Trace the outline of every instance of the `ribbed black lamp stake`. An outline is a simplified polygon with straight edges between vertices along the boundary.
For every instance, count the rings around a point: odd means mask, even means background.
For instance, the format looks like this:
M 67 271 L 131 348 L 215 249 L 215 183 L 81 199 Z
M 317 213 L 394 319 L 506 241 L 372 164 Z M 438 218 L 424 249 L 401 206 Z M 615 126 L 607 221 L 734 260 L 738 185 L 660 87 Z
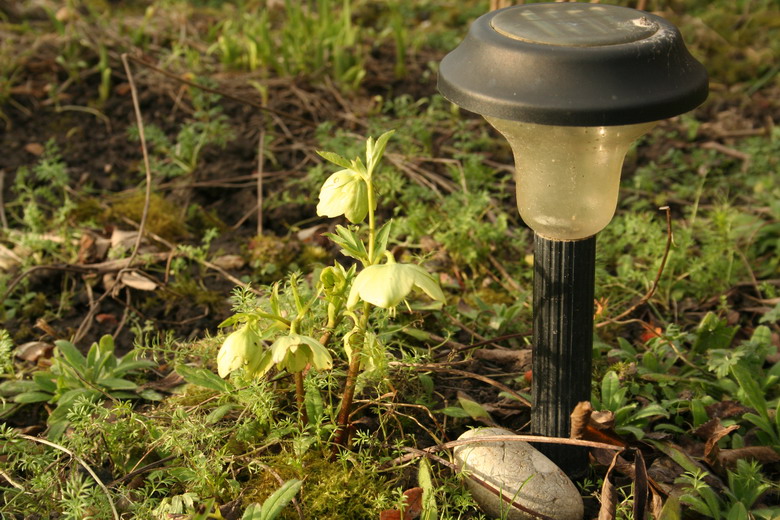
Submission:
M 708 83 L 705 68 L 689 54 L 677 29 L 663 18 L 628 8 L 598 4 L 551 3 L 522 5 L 494 11 L 476 19 L 464 41 L 441 61 L 438 86 L 441 93 L 455 104 L 484 116 L 508 140 L 514 151 L 518 206 L 522 219 L 535 233 L 534 290 L 533 433 L 558 437 L 569 437 L 571 412 L 578 402 L 590 400 L 594 298 L 595 235 L 609 223 L 616 208 L 621 166 L 628 147 L 658 121 L 691 110 L 707 99 Z M 586 451 L 552 444 L 540 448 L 572 477 L 581 476 L 587 469 Z

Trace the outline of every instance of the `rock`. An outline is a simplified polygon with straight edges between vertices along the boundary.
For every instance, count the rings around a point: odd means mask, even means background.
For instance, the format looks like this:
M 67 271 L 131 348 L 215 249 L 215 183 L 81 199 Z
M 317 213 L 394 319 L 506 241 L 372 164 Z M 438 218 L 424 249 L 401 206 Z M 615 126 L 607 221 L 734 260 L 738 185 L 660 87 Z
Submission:
M 455 458 L 460 469 L 485 481 L 503 492 L 504 496 L 529 509 L 557 520 L 582 520 L 584 513 L 583 501 L 576 487 L 560 468 L 529 444 L 521 441 L 476 443 L 455 447 Z M 534 520 L 535 517 L 510 505 L 472 479 L 467 478 L 466 483 L 473 497 L 485 513 L 496 518 L 505 518 L 509 520 Z M 485 436 L 513 436 L 512 432 L 502 428 L 482 428 L 465 432 L 459 439 L 467 439 Z

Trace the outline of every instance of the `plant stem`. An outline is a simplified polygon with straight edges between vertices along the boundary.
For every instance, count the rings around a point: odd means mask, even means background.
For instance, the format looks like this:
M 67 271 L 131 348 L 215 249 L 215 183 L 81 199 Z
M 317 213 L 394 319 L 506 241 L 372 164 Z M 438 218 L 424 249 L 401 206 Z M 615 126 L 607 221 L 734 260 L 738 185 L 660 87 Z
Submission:
M 376 260 L 374 256 L 375 239 L 376 229 L 375 214 L 374 210 L 375 204 L 375 197 L 372 180 L 370 178 L 366 181 L 367 185 L 368 207 L 369 238 L 368 253 L 368 266 L 373 265 Z
M 295 372 L 294 377 L 296 388 L 296 400 L 299 411 L 301 426 L 304 427 L 307 422 L 307 415 L 305 405 L 305 401 L 304 378 L 303 372 Z
M 334 457 L 337 454 L 339 447 L 347 445 L 348 440 L 349 424 L 350 414 L 354 397 L 357 379 L 359 374 L 360 366 L 360 350 L 356 348 L 352 353 L 341 402 L 341 405 L 337 419 L 337 428 L 332 453 Z M 363 310 L 358 327 L 364 335 L 368 325 L 368 320 L 371 308 L 371 303 L 364 302 Z

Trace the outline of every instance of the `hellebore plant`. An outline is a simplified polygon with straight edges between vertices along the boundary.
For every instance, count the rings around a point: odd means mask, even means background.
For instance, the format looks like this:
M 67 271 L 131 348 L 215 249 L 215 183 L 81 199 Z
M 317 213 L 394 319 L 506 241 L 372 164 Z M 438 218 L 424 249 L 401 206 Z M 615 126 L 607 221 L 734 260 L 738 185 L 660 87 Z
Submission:
M 340 340 L 349 363 L 336 425 L 334 451 L 347 444 L 347 429 L 358 378 L 362 369 L 367 369 L 374 364 L 368 353 L 376 352 L 381 345 L 371 326 L 371 312 L 374 307 L 388 309 L 391 313 L 417 289 L 435 301 L 444 302 L 444 295 L 435 278 L 419 265 L 398 263 L 387 249 L 390 232 L 390 221 L 378 229 L 375 216 L 377 204 L 374 183 L 374 175 L 392 131 L 375 139 L 367 138 L 365 163 L 359 158 L 350 160 L 331 152 L 318 152 L 323 158 L 343 168 L 329 176 L 320 190 L 317 214 L 331 218 L 343 216 L 355 226 L 336 226 L 335 233 L 326 236 L 341 248 L 342 254 L 356 261 L 348 269 L 337 262 L 321 271 L 314 296 L 305 304 L 298 291 L 299 276 L 292 274 L 290 287 L 295 305 L 295 318 L 289 319 L 281 307 L 278 284 L 274 286 L 264 308 L 271 310 L 243 309 L 220 325 L 238 327 L 225 339 L 217 358 L 219 376 L 224 377 L 241 368 L 250 376 L 263 377 L 272 367 L 293 374 L 296 385 L 296 397 L 301 418 L 305 423 L 304 390 L 304 375 L 307 370 L 328 370 L 332 367 L 331 338 L 344 317 L 350 317 L 354 326 Z M 327 308 L 327 322 L 317 325 L 310 318 L 314 304 L 325 304 Z M 266 341 L 273 341 L 270 347 L 265 346 Z

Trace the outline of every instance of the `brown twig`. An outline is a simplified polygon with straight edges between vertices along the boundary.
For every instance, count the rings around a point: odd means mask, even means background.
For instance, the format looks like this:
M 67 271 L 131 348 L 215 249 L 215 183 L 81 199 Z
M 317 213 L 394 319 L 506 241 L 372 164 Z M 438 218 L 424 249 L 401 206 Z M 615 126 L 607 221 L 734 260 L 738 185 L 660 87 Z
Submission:
M 418 450 L 425 453 L 433 453 L 469 444 L 493 442 L 521 442 L 555 444 L 563 444 L 565 445 L 623 451 L 624 447 L 606 443 L 575 439 L 530 435 L 497 435 L 474 437 L 466 439 L 459 439 Z M 399 457 L 382 465 L 384 468 L 396 466 L 412 460 L 421 455 L 413 454 L 408 454 Z
M 356 386 L 360 365 L 360 352 L 353 352 L 352 359 L 350 363 L 345 383 L 344 391 L 341 402 L 341 406 L 337 418 L 337 425 L 332 452 L 333 458 L 337 454 L 340 447 L 346 447 L 349 436 L 349 422 Z
M 256 209 L 257 213 L 257 235 L 262 237 L 263 231 L 263 184 L 264 166 L 265 138 L 266 132 L 264 128 L 260 132 L 258 143 L 258 167 L 256 183 L 257 205 Z
M 498 344 L 499 342 L 518 337 L 530 336 L 532 333 L 530 330 L 525 332 L 508 334 L 466 345 L 435 335 L 431 334 L 431 339 L 438 341 L 442 341 L 454 346 L 452 350 L 447 352 L 437 353 L 435 357 L 441 358 L 455 353 L 473 349 L 489 344 Z
M 111 508 L 114 519 L 119 520 L 119 516 L 110 493 L 106 486 L 89 465 L 80 457 L 65 447 L 47 440 L 24 434 L 17 434 L 22 438 L 37 443 L 43 444 L 61 451 L 67 454 L 79 463 L 95 481 L 104 492 Z
M 663 206 L 658 209 L 666 211 L 667 239 L 664 251 L 660 265 L 655 278 L 651 287 L 647 292 L 639 301 L 617 316 L 608 319 L 595 325 L 598 329 L 611 323 L 617 322 L 634 312 L 640 306 L 650 300 L 656 291 L 665 268 L 673 241 L 672 220 L 670 206 Z
M 496 270 L 498 270 L 504 279 L 506 284 L 514 291 L 519 291 L 522 289 L 519 285 L 509 274 L 500 262 L 492 255 L 492 254 L 488 255 L 488 259 Z
M 141 221 L 139 225 L 139 231 L 129 257 L 127 261 L 128 265 L 132 264 L 138 254 L 142 242 L 151 204 L 152 182 L 151 168 L 137 89 L 128 60 L 129 56 L 123 52 L 121 58 L 130 88 L 143 159 L 145 174 L 145 197 Z M 110 294 L 114 293 L 115 289 L 109 290 L 107 289 L 90 308 L 73 337 L 74 344 L 80 341 L 89 329 L 92 320 L 99 309 L 101 304 Z M 121 275 L 130 267 L 125 267 L 118 272 L 117 283 L 121 280 Z M 119 289 L 118 285 L 114 288 Z
M 479 380 L 511 395 L 525 405 L 529 407 L 533 407 L 531 403 L 517 392 L 504 384 L 482 375 L 461 370 L 444 367 L 432 364 L 417 364 L 397 362 L 390 362 L 389 367 L 407 367 L 427 371 L 434 371 L 453 374 Z
M 293 374 L 296 388 L 296 401 L 299 411 L 299 415 L 302 429 L 303 429 L 308 421 L 305 404 L 305 400 L 304 377 L 303 372 L 296 372 Z
M 138 475 L 151 471 L 163 465 L 167 462 L 176 458 L 174 455 L 170 455 L 163 458 L 157 461 L 148 464 L 142 467 L 132 471 L 110 482 L 107 486 L 111 487 L 115 485 L 129 480 L 133 478 Z
M 257 102 L 236 96 L 219 89 L 211 88 L 183 78 L 175 74 L 158 67 L 138 57 L 126 54 L 122 55 L 123 63 L 127 59 L 183 84 L 199 89 L 203 91 L 219 95 L 223 97 L 252 107 L 270 113 L 289 119 L 310 127 L 317 126 L 314 122 L 280 111 L 265 106 Z

